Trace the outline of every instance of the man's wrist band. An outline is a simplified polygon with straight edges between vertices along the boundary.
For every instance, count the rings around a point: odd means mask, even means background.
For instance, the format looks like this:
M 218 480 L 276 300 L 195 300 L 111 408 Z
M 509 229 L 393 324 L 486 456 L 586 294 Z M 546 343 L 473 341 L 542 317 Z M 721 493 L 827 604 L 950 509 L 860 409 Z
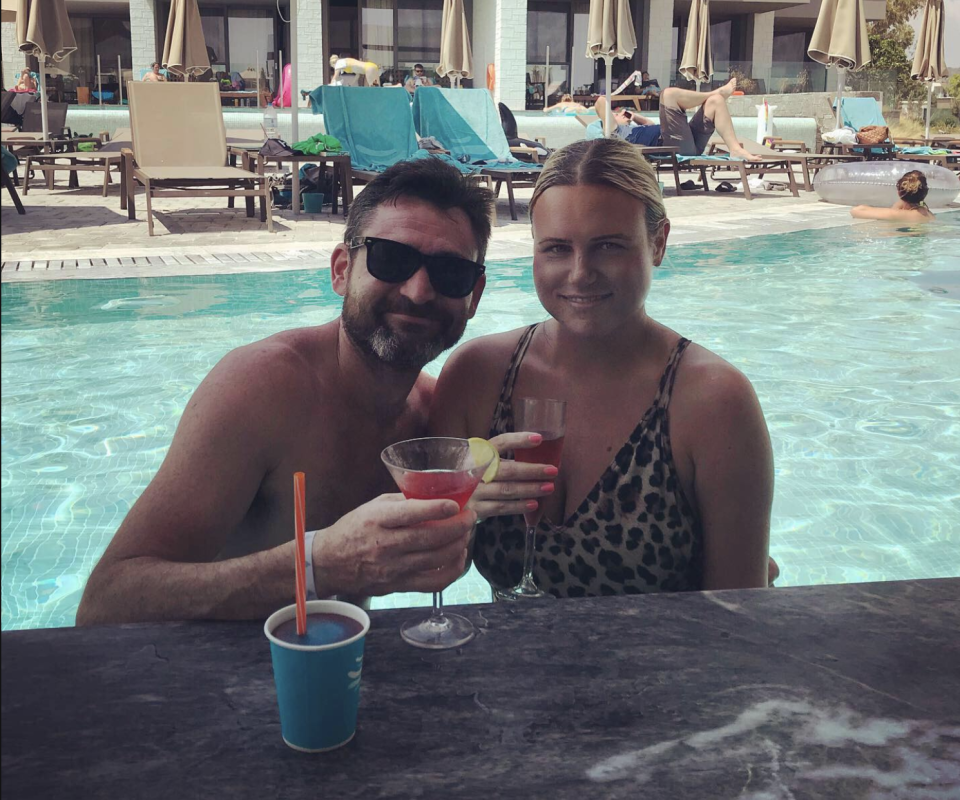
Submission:
M 315 576 L 313 566 L 313 541 L 315 536 L 318 531 L 314 530 L 305 532 L 304 542 L 305 544 L 305 562 L 306 584 L 306 600 L 315 600 L 319 599 L 317 594 L 315 582 Z

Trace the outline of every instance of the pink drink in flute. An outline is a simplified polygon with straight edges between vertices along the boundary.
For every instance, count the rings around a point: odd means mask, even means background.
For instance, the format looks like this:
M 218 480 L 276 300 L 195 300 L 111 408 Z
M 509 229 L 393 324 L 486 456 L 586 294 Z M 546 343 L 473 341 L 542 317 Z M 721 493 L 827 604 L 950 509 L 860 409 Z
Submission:
M 514 430 L 538 433 L 542 436 L 542 443 L 536 447 L 514 450 L 514 458 L 517 462 L 550 464 L 559 468 L 565 433 L 565 418 L 566 404 L 563 400 L 530 398 L 518 398 L 513 402 Z M 507 589 L 494 588 L 494 597 L 498 600 L 511 601 L 553 597 L 538 587 L 534 578 L 536 529 L 543 515 L 541 498 L 537 510 L 524 514 L 526 526 L 522 580 L 517 586 Z
M 533 448 L 519 449 L 514 452 L 515 461 L 525 463 L 549 464 L 559 469 L 561 462 L 562 451 L 565 435 L 556 436 L 555 432 L 531 431 L 534 433 L 538 433 L 543 437 L 541 443 Z M 543 503 L 541 499 L 538 503 L 538 508 L 534 511 L 523 514 L 527 526 L 537 526 L 542 518 L 543 512 Z

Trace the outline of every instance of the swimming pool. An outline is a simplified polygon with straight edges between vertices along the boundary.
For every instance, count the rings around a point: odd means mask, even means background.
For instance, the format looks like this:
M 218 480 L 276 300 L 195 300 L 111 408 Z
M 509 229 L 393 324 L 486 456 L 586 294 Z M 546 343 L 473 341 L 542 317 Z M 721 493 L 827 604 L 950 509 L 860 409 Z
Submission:
M 671 248 L 663 269 L 657 271 L 649 303 L 652 315 L 731 361 L 752 379 L 764 408 L 775 450 L 776 482 L 771 551 L 781 565 L 784 585 L 960 575 L 960 258 L 960 216 L 953 213 L 923 234 L 871 225 Z M 203 376 L 228 350 L 283 329 L 326 322 L 338 315 L 339 299 L 329 287 L 328 270 L 181 278 L 5 283 L 2 304 L 2 629 L 72 625 L 84 581 L 129 508 L 158 468 L 186 402 Z M 543 318 L 527 262 L 489 264 L 487 290 L 467 337 L 516 327 Z M 444 594 L 449 603 L 488 601 L 487 586 L 474 571 Z M 396 595 L 376 600 L 375 607 L 428 603 L 425 595 Z M 428 367 L 436 375 L 443 359 Z

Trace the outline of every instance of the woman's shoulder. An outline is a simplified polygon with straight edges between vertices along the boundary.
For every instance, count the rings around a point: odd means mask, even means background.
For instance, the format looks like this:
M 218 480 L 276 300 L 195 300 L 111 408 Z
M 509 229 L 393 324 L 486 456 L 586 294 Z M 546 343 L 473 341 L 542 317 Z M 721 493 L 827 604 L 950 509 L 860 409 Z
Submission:
M 685 409 L 701 418 L 704 407 L 739 406 L 745 403 L 755 402 L 756 398 L 752 385 L 744 373 L 717 354 L 692 342 L 685 353 L 675 379 L 672 403 L 672 408 Z
M 473 373 L 494 369 L 505 369 L 520 339 L 530 326 L 499 333 L 485 335 L 469 340 L 456 349 L 447 361 L 447 365 L 458 370 L 468 370 Z

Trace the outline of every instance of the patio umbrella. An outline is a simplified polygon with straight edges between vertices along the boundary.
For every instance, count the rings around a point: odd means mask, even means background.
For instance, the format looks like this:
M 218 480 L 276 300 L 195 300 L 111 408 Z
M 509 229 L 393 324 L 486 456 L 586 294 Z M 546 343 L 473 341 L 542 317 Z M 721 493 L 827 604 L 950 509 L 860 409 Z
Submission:
M 49 138 L 47 99 L 45 84 L 45 68 L 48 57 L 56 62 L 61 61 L 77 49 L 76 40 L 68 17 L 64 0 L 19 0 L 16 13 L 17 42 L 21 51 L 37 57 L 39 64 L 39 89 L 41 104 L 42 131 L 44 138 Z
M 871 62 L 871 58 L 864 9 L 864 0 L 823 0 L 808 50 L 809 58 L 828 66 L 834 66 L 838 69 L 837 128 L 841 126 L 841 104 L 846 70 L 858 71 Z
M 472 78 L 472 52 L 462 0 L 444 0 L 441 33 L 440 58 L 436 73 L 442 77 L 450 76 L 452 84 L 458 86 L 461 78 Z
M 612 61 L 616 58 L 631 58 L 637 46 L 636 38 L 629 0 L 591 0 L 589 9 L 586 57 L 596 59 L 602 58 L 606 66 L 605 92 L 606 98 L 606 113 L 604 123 L 604 133 L 609 136 L 612 126 L 611 91 L 611 81 Z
M 679 71 L 685 78 L 696 82 L 697 92 L 701 83 L 710 81 L 714 72 L 712 53 L 710 26 L 710 6 L 708 0 L 692 0 L 691 4 L 686 38 Z
M 944 50 L 943 0 L 927 0 L 924 10 L 911 75 L 913 79 L 927 82 L 928 93 L 925 137 L 929 139 L 933 84 L 946 78 L 947 72 Z
M 183 75 L 189 80 L 190 75 L 197 76 L 207 71 L 210 66 L 197 0 L 172 0 L 167 24 L 163 54 L 161 62 L 163 67 L 175 73 Z

